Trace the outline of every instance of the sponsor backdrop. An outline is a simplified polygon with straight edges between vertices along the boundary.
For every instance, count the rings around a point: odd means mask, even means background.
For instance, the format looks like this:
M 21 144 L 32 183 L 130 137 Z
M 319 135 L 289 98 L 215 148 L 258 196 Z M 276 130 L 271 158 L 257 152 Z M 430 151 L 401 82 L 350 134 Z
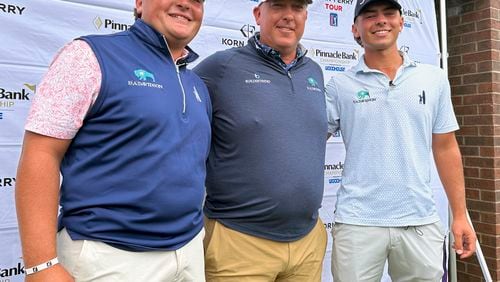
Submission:
M 132 12 L 135 0 L 0 0 L 0 111 L 0 237 L 2 248 L 0 254 L 0 281 L 23 281 L 24 269 L 18 236 L 14 203 L 15 175 L 22 142 L 24 122 L 32 99 L 36 94 L 37 85 L 57 51 L 67 42 L 81 35 L 93 33 L 112 33 L 126 30 L 134 21 Z M 315 0 L 309 8 L 308 22 L 302 42 L 308 51 L 308 55 L 321 65 L 326 82 L 335 73 L 344 71 L 356 63 L 363 51 L 353 40 L 351 32 L 355 0 Z M 249 37 L 259 30 L 252 16 L 252 8 L 258 4 L 258 0 L 206 0 L 204 23 L 199 34 L 190 46 L 203 58 L 218 50 L 245 45 Z M 400 49 L 419 61 L 438 65 L 440 58 L 434 0 L 401 0 L 405 21 L 399 44 Z M 332 228 L 334 217 L 335 193 L 341 182 L 345 151 L 339 134 L 328 141 L 325 168 L 325 195 L 320 214 L 328 231 Z M 435 173 L 433 185 L 443 222 L 447 220 L 447 202 L 438 178 Z M 330 262 L 331 242 L 330 237 L 324 265 L 324 281 L 333 281 L 330 272 Z

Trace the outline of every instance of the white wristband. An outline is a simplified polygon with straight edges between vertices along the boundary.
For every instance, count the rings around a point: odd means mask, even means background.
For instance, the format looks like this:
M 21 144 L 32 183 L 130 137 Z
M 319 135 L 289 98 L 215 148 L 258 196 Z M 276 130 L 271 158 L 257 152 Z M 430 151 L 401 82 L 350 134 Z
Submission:
M 25 273 L 26 275 L 30 275 L 46 269 L 51 267 L 59 263 L 58 258 L 56 257 L 44 263 L 28 268 L 25 268 Z

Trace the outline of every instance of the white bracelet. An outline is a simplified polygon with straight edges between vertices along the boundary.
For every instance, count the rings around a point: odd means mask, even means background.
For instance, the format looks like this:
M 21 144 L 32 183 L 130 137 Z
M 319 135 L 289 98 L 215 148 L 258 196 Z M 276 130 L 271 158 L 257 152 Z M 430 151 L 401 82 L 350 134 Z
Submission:
M 26 275 L 30 275 L 46 269 L 51 267 L 59 263 L 58 258 L 56 257 L 48 261 L 35 266 L 29 268 L 25 268 L 25 273 Z

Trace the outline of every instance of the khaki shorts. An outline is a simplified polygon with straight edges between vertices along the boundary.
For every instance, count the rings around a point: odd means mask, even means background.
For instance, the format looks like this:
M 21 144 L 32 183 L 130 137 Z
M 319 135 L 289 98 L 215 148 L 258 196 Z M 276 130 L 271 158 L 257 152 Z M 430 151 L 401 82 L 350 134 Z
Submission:
M 116 282 L 157 281 L 181 281 L 204 282 L 203 240 L 204 234 L 203 228 L 189 243 L 179 249 L 174 251 L 131 252 L 119 249 L 98 241 L 80 240 L 72 240 L 64 228 L 57 234 L 58 253 L 59 261 L 74 278 L 78 282 Z
M 295 281 L 308 282 L 320 282 L 327 240 L 326 231 L 320 219 L 308 235 L 294 242 L 277 242 L 249 235 L 230 229 L 213 219 L 206 219 L 205 226 L 207 233 L 204 243 L 205 249 L 206 281 L 211 282 L 232 282 L 243 282 L 247 281 L 256 282 L 284 281 L 291 282 Z
M 440 222 L 432 224 L 406 227 L 377 227 L 352 225 L 336 223 L 332 231 L 333 238 L 332 259 L 332 272 L 335 282 L 372 281 L 380 281 L 386 261 L 388 262 L 388 271 L 392 281 L 440 281 L 443 275 L 443 252 L 444 234 Z

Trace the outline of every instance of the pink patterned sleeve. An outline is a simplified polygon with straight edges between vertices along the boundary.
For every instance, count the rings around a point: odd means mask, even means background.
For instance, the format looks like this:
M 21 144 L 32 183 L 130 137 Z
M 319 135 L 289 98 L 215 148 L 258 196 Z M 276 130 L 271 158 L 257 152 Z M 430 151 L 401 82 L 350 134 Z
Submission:
M 72 139 L 81 127 L 84 119 L 98 95 L 101 84 L 101 73 L 98 61 L 89 45 L 85 42 L 81 40 L 76 40 L 69 43 L 61 49 L 54 59 L 38 88 L 33 100 L 27 119 L 25 129 L 39 134 L 61 139 Z

